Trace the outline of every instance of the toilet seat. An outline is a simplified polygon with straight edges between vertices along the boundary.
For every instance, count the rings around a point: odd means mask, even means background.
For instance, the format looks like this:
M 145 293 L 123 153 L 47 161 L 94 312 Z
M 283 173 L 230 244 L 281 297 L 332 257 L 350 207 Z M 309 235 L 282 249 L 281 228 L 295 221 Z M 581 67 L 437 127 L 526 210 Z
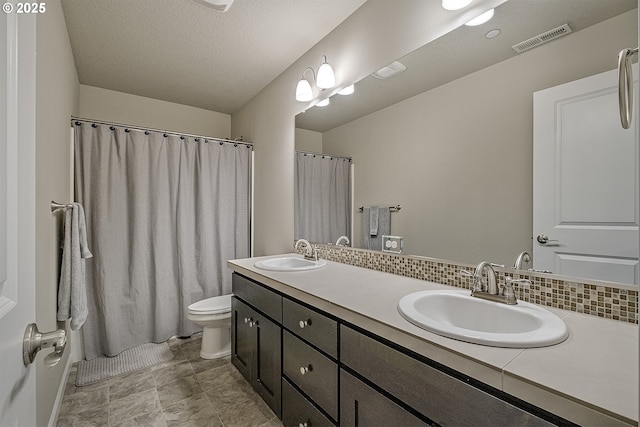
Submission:
M 219 314 L 228 313 L 231 311 L 231 294 L 218 296 L 198 301 L 188 306 L 188 313 L 198 315 Z

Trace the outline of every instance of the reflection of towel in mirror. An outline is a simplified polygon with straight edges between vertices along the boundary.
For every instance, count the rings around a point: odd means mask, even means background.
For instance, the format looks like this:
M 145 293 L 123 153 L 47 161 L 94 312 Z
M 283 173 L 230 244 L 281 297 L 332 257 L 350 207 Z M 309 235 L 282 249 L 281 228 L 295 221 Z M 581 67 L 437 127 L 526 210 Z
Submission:
M 363 210 L 362 224 L 363 234 L 363 248 L 373 250 L 382 250 L 382 235 L 387 235 L 391 234 L 391 224 L 390 226 L 391 214 L 390 207 L 370 207 L 372 208 L 365 207 Z M 378 211 L 378 219 L 377 236 L 371 236 L 370 214 L 371 209 Z
M 87 304 L 85 265 L 85 259 L 93 257 L 88 248 L 86 237 L 86 228 L 84 211 L 81 205 L 73 202 L 73 208 L 68 208 L 65 213 L 64 241 L 61 271 L 58 293 L 58 305 L 57 320 L 64 321 L 71 318 L 71 330 L 78 330 L 85 321 L 88 313 Z
M 369 208 L 369 235 L 374 237 L 378 235 L 379 218 L 379 214 L 380 208 L 376 206 L 373 206 Z

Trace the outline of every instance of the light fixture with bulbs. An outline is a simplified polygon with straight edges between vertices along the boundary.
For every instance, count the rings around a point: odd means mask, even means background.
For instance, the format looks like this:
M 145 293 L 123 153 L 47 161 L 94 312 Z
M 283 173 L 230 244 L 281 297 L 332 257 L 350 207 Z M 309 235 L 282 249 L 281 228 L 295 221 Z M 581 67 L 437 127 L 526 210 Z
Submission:
M 312 67 L 308 67 L 303 71 L 302 76 L 296 87 L 296 100 L 300 102 L 307 102 L 313 100 L 313 91 L 310 82 L 305 77 L 305 73 L 309 70 L 311 70 L 317 87 L 322 90 L 334 87 L 336 83 L 333 69 L 326 59 L 326 56 L 323 55 L 321 64 L 318 70 L 317 77 Z
M 469 5 L 472 1 L 473 0 L 442 0 L 442 6 L 444 9 L 453 11 L 454 10 L 458 10 L 463 8 Z
M 308 67 L 304 70 L 302 74 L 302 78 L 298 81 L 296 89 L 296 100 L 300 102 L 307 102 L 313 100 L 313 92 L 310 84 L 308 80 L 306 80 L 305 75 L 306 71 L 311 70 L 313 74 L 313 68 Z
M 494 15 L 494 9 L 492 8 L 473 19 L 465 23 L 466 26 L 477 26 L 485 23 L 489 21 Z

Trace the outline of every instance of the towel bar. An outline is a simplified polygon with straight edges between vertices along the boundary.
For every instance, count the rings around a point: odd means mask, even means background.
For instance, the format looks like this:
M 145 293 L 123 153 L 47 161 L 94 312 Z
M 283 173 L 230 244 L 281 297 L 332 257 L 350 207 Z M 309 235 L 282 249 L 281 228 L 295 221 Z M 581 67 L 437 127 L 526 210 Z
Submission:
M 58 210 L 63 209 L 71 208 L 74 206 L 71 204 L 64 204 L 58 203 L 54 201 L 51 201 L 51 212 L 54 212 Z
M 393 206 L 389 207 L 390 211 L 393 212 L 397 212 L 401 209 L 401 205 L 395 205 L 397 206 Z M 359 209 L 359 212 L 363 212 L 364 211 L 364 207 L 362 205 Z

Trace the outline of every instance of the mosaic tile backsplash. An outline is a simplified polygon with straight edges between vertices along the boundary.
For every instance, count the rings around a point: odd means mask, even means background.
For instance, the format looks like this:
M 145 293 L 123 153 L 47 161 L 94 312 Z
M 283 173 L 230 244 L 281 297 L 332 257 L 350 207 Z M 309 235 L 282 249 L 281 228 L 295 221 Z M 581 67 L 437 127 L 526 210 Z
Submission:
M 627 287 L 618 287 L 609 283 L 568 281 L 559 276 L 515 270 L 507 268 L 495 268 L 499 284 L 504 283 L 505 276 L 530 279 L 532 285 L 523 287 L 514 285 L 517 299 L 537 304 L 630 323 L 638 324 L 638 290 Z M 332 245 L 314 244 L 320 258 L 332 261 L 371 269 L 471 290 L 471 279 L 460 275 L 459 271 L 463 269 L 473 271 L 474 265 L 450 262 L 431 258 L 403 255 L 399 255 Z

